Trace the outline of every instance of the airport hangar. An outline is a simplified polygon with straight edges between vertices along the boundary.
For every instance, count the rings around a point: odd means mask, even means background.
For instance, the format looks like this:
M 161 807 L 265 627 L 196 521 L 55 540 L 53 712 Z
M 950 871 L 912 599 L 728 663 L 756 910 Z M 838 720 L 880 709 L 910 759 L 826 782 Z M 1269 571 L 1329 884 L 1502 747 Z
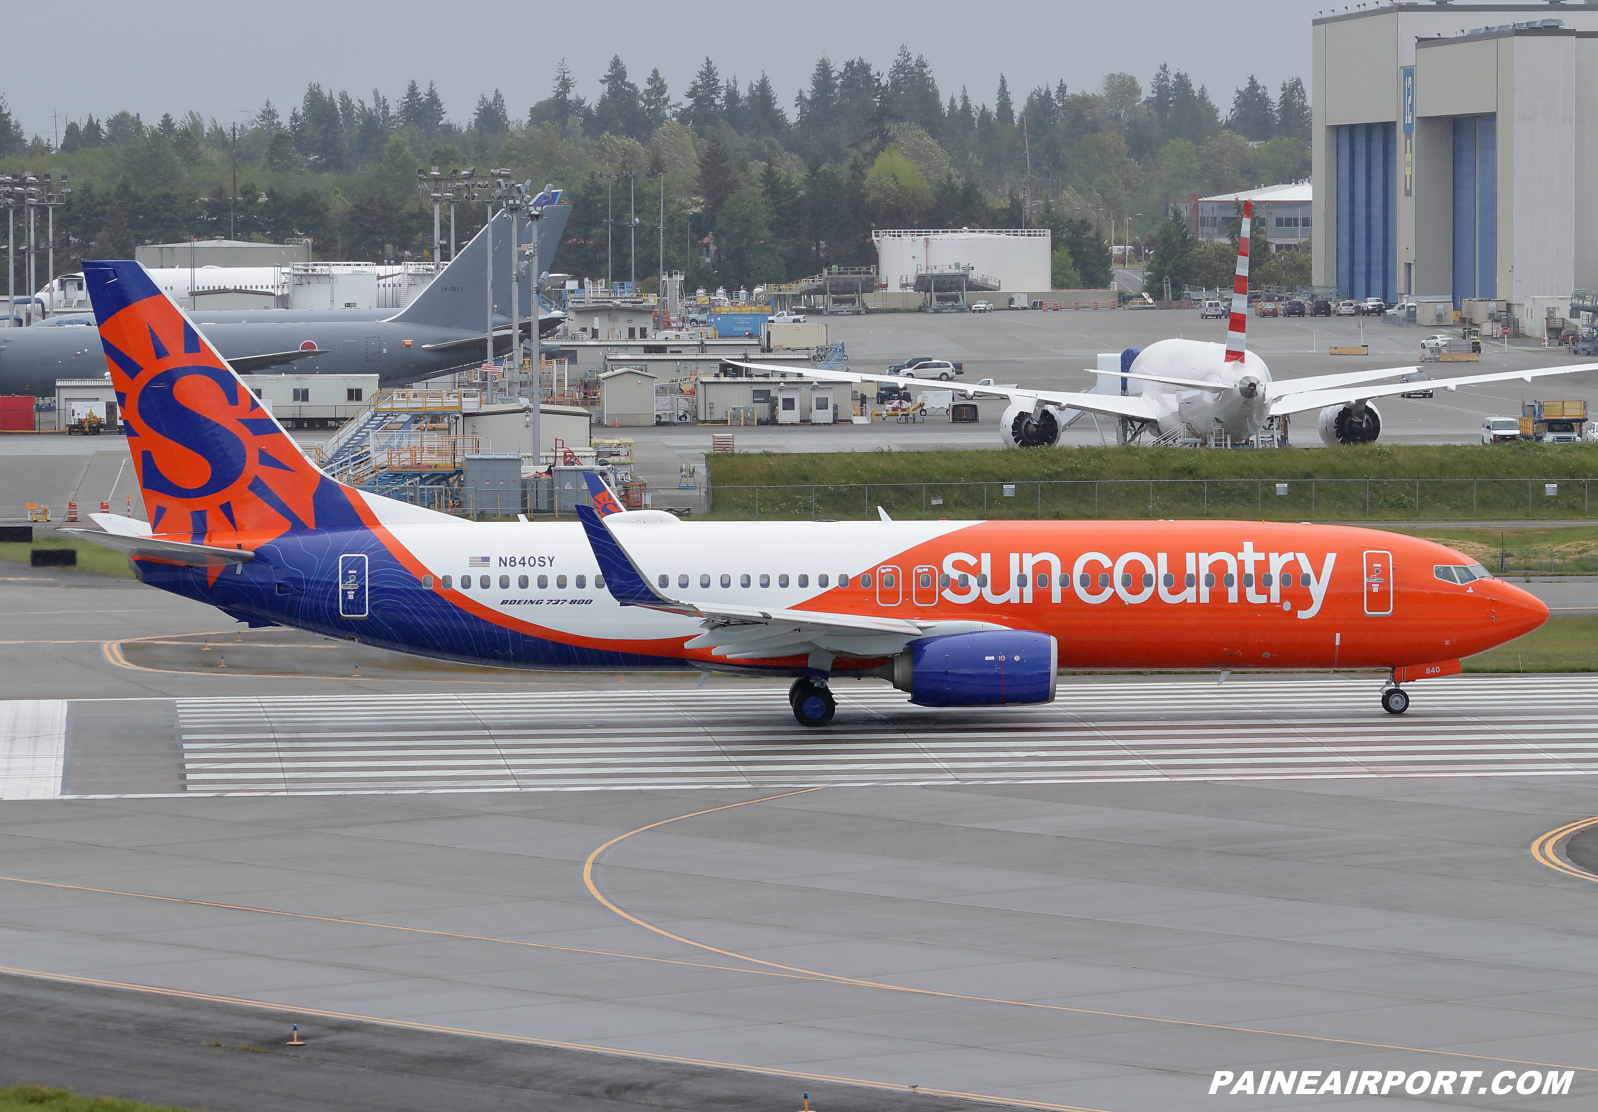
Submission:
M 1534 335 L 1574 290 L 1598 287 L 1598 144 L 1592 141 L 1598 105 L 1598 7 L 1569 5 L 1459 5 L 1405 3 L 1315 19 L 1313 29 L 1313 224 L 1323 249 L 1315 252 L 1313 280 L 1355 298 L 1451 295 L 1456 309 L 1471 298 L 1495 301 Z

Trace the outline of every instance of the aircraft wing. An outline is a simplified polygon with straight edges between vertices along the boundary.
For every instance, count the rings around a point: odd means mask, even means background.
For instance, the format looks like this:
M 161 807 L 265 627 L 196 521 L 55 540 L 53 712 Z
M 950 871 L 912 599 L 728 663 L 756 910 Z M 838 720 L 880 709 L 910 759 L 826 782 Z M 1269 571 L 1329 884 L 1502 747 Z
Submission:
M 1493 382 L 1521 380 L 1528 382 L 1540 377 L 1598 370 L 1598 363 L 1586 363 L 1567 366 L 1481 374 L 1448 379 L 1431 379 L 1421 382 L 1391 383 L 1373 386 L 1353 384 L 1292 394 L 1271 403 L 1272 415 L 1287 415 L 1337 405 L 1346 405 L 1378 397 L 1391 396 L 1415 390 L 1443 388 L 1452 391 L 1461 387 Z
M 1420 369 L 1415 365 L 1333 374 L 1272 381 L 1267 385 L 1267 397 L 1273 401 L 1297 394 L 1316 391 L 1341 389 L 1345 386 L 1397 377 Z
M 931 635 L 1002 627 L 972 622 L 919 622 L 899 618 L 720 604 L 708 605 L 673 598 L 652 587 L 598 511 L 588 506 L 578 506 L 578 512 L 610 594 L 623 605 L 641 606 L 698 618 L 704 632 L 685 642 L 686 649 L 710 648 L 712 654 L 730 660 L 763 659 L 815 654 L 872 658 L 896 655 L 911 641 Z
M 765 364 L 728 360 L 729 364 L 747 369 L 818 381 L 856 383 L 869 382 L 902 386 L 910 382 L 936 389 L 953 389 L 966 394 L 1000 397 L 1029 406 L 1038 403 L 1059 408 L 1089 411 L 1110 416 L 1123 416 L 1154 421 L 1159 415 L 1151 403 L 1142 396 L 1099 395 L 1083 391 L 1059 391 L 1000 386 L 969 385 L 957 382 L 828 370 L 820 368 Z
M 327 349 L 298 349 L 281 352 L 247 356 L 236 356 L 226 360 L 236 373 L 251 373 L 271 367 L 288 364 L 304 359 L 328 353 Z

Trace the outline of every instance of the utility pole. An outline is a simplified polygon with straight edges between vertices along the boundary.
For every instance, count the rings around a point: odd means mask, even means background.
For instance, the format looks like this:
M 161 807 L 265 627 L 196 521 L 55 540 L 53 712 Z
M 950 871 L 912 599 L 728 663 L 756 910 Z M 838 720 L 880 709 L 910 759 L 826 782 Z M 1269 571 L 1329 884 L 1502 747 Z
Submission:
M 614 180 L 617 175 L 613 172 L 604 172 L 601 176 L 607 178 L 607 294 L 613 286 L 613 209 L 612 192 Z
M 636 296 L 636 230 L 638 222 L 636 215 L 636 172 L 628 172 L 630 183 L 630 283 Z
M 230 240 L 236 240 L 236 205 L 238 193 L 237 172 L 237 127 L 236 122 L 232 126 L 232 197 L 230 203 Z
M 657 302 L 659 306 L 660 326 L 663 330 L 666 326 L 667 320 L 665 315 L 666 307 L 664 297 L 666 278 L 663 257 L 664 231 L 664 184 L 665 176 L 663 172 L 660 176 L 660 205 L 658 234 L 659 242 L 658 250 L 659 254 L 657 276 Z
M 9 175 L 0 175 L 0 203 L 5 206 L 8 217 L 7 251 L 8 255 L 8 309 L 6 327 L 12 327 L 15 322 L 14 294 L 15 290 L 15 210 L 16 200 L 13 183 L 13 178 Z
M 485 198 L 487 211 L 487 221 L 485 225 L 485 239 L 487 266 L 487 321 L 485 329 L 486 341 L 485 363 L 492 363 L 494 356 L 493 327 L 493 258 L 492 241 L 493 195 L 488 193 Z

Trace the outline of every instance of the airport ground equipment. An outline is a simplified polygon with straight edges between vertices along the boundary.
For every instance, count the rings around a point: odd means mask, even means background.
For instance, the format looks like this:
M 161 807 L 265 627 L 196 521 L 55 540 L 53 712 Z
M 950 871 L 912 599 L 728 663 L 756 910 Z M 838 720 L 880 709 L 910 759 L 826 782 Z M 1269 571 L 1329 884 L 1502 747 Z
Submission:
M 1565 443 L 1577 443 L 1583 440 L 1588 418 L 1585 400 L 1535 400 L 1524 403 L 1520 423 L 1520 438 L 1542 442 Z

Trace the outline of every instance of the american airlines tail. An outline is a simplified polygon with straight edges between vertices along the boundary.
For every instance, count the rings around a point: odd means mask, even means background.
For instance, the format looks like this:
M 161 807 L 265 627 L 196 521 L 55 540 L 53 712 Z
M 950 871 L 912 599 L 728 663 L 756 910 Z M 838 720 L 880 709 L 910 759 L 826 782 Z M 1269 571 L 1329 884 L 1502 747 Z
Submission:
M 1246 358 L 1246 323 L 1248 307 L 1250 247 L 1250 236 L 1252 217 L 1252 202 L 1245 199 L 1239 235 L 1237 259 L 1226 352 L 1224 362 L 1243 364 Z

